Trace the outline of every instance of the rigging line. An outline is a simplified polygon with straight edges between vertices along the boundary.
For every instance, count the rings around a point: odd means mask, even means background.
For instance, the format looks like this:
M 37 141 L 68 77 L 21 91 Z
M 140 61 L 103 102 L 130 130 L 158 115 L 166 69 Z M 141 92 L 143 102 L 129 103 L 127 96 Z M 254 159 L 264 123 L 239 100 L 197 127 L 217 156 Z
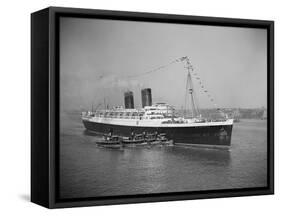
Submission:
M 165 65 L 163 65 L 151 70 L 138 74 L 126 76 L 121 77 L 124 78 L 133 78 L 142 76 L 153 73 L 160 70 L 165 68 L 171 65 L 172 64 L 177 63 L 175 62 L 179 62 L 179 59 L 175 59 L 177 60 L 174 60 L 169 63 Z
M 198 81 L 201 88 L 201 92 L 205 94 L 207 94 L 208 98 L 212 100 L 209 101 L 213 102 L 214 100 L 212 96 L 211 98 L 211 94 L 210 96 L 208 89 L 207 91 L 203 84 L 202 79 L 200 78 L 198 73 L 193 73 L 197 75 L 195 77 L 197 81 Z M 217 106 L 216 105 L 212 103 L 215 108 L 217 108 Z
M 193 68 L 188 58 L 185 58 L 186 62 L 185 60 L 184 68 L 186 68 L 188 72 L 187 78 L 186 91 L 187 92 L 188 90 L 188 101 L 187 107 L 189 107 L 188 105 L 190 105 L 191 116 L 194 117 L 199 115 L 199 107 L 197 102 L 196 97 L 194 90 L 193 81 L 192 83 L 192 78 Z M 186 101 L 186 96 L 185 99 Z M 185 105 L 186 107 L 186 104 Z
M 187 112 L 186 114 L 187 107 L 188 109 L 187 105 L 188 101 L 187 103 L 188 91 L 188 74 L 187 76 L 186 83 L 186 87 L 184 88 L 186 88 L 185 92 L 184 105 L 184 115 L 186 118 Z
M 192 76 L 193 74 L 195 78 L 199 84 L 201 88 L 202 93 L 207 95 L 208 98 L 215 109 L 221 113 L 224 114 L 224 112 L 219 108 L 218 107 L 213 98 L 210 94 L 210 93 L 204 86 L 202 80 L 197 72 L 194 72 L 194 70 L 188 58 L 186 60 L 187 67 L 186 65 L 186 68 L 191 70 L 188 71 L 191 72 Z M 192 96 L 191 100 L 191 104 L 194 106 L 195 110 L 195 113 L 197 110 L 195 109 L 200 109 L 198 105 L 197 97 L 196 96 L 194 91 L 191 96 Z M 199 115 L 199 112 L 198 113 Z
M 199 104 L 197 96 L 196 91 L 193 91 L 192 94 L 194 106 L 195 108 L 196 116 L 199 116 L 200 114 L 199 110 L 200 110 Z M 194 89 L 194 86 L 192 82 L 192 89 Z

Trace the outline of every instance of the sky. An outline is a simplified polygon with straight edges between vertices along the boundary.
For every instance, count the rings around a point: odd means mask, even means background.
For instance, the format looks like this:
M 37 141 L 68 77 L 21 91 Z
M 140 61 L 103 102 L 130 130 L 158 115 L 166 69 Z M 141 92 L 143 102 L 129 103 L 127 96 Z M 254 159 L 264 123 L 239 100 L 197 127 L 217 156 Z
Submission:
M 77 18 L 61 18 L 60 23 L 60 98 L 62 110 L 88 110 L 92 108 L 103 107 L 104 102 L 110 106 L 124 105 L 124 92 L 128 90 L 133 91 L 135 107 L 141 107 L 141 88 L 152 88 L 152 102 L 166 102 L 178 108 L 184 107 L 185 88 L 186 84 L 187 71 L 182 63 L 178 62 L 146 75 L 142 74 L 167 64 L 183 56 L 188 56 L 194 68 L 194 72 L 199 79 L 193 76 L 193 83 L 199 107 L 204 108 L 253 108 L 266 107 L 267 99 L 267 35 L 265 29 L 191 25 L 143 22 Z

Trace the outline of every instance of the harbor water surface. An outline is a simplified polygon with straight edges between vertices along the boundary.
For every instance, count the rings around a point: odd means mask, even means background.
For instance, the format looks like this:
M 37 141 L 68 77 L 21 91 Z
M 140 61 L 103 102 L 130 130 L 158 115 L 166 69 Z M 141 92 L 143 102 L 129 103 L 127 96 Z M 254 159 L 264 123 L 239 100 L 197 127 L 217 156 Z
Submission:
M 179 147 L 175 146 L 150 148 L 146 147 L 125 148 L 121 150 L 96 147 L 96 142 L 100 137 L 93 136 L 86 133 L 80 117 L 79 112 L 62 112 L 60 124 L 60 198 L 81 198 L 103 196 L 175 192 L 206 190 L 263 187 L 267 185 L 267 133 L 266 120 L 246 120 L 242 119 L 240 123 L 234 123 L 232 137 L 232 144 L 229 150 L 191 147 Z

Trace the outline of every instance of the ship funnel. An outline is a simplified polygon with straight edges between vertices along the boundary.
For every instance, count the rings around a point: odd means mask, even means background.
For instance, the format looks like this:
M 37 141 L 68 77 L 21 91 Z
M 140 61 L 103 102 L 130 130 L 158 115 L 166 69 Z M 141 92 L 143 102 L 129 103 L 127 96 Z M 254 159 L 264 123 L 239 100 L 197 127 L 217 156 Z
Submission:
M 152 104 L 152 98 L 151 89 L 149 88 L 145 88 L 147 89 L 143 89 L 141 90 L 142 100 L 142 107 L 149 106 L 153 105 Z
M 128 91 L 124 93 L 124 99 L 125 105 L 125 109 L 134 109 L 134 102 L 133 93 L 132 91 Z

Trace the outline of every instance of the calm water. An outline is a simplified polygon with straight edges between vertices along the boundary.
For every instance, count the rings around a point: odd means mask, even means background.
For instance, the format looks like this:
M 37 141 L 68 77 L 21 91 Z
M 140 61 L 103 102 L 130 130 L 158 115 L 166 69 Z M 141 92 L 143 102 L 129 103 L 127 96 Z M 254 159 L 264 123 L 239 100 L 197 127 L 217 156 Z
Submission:
M 86 135 L 84 128 L 80 119 L 79 113 L 61 113 L 60 171 L 61 195 L 64 198 L 93 197 L 98 196 L 138 194 L 183 191 L 257 187 L 266 186 L 267 166 L 267 155 L 266 150 L 267 144 L 266 125 L 266 121 L 260 120 L 243 120 L 239 123 L 234 124 L 232 139 L 232 147 L 228 150 L 222 150 L 185 147 L 156 147 L 148 149 L 144 147 L 132 148 L 127 148 L 123 150 L 106 149 L 97 147 L 95 143 L 97 137 Z

